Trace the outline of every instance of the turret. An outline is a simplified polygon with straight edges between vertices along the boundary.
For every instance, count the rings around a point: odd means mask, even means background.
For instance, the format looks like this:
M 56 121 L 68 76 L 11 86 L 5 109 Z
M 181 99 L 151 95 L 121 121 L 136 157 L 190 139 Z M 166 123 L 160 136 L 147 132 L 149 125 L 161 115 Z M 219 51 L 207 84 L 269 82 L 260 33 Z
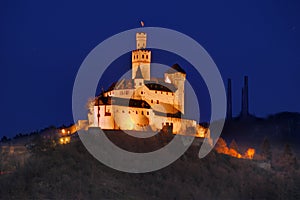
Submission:
M 147 38 L 147 34 L 145 33 L 136 33 L 136 50 L 132 51 L 132 78 L 133 80 L 136 76 L 137 71 L 138 67 L 139 67 L 144 80 L 150 80 L 150 70 L 151 56 L 151 52 L 150 50 L 146 50 Z
M 175 93 L 175 101 L 174 103 L 178 105 L 178 110 L 180 110 L 184 115 L 184 94 L 185 90 L 184 89 L 185 87 L 186 73 L 178 64 L 174 64 L 170 69 L 165 72 L 164 77 L 165 78 L 165 82 L 170 83 L 176 86 L 177 90 Z

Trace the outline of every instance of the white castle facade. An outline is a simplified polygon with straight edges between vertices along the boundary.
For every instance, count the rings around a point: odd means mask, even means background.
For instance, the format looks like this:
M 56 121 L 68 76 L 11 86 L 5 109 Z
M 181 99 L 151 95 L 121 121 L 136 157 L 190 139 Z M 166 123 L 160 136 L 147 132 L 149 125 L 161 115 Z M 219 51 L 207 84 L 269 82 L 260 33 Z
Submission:
M 164 73 L 164 78 L 155 78 L 150 76 L 151 64 L 151 51 L 146 49 L 147 41 L 147 33 L 136 33 L 136 50 L 132 50 L 132 78 L 128 80 L 124 79 L 114 84 L 106 91 L 102 92 L 102 94 L 89 102 L 89 114 L 88 119 L 89 127 L 100 127 L 101 129 L 116 130 L 151 131 L 159 131 L 166 127 L 170 128 L 173 134 L 185 134 L 205 138 L 210 138 L 210 134 L 209 129 L 200 125 L 194 120 L 184 118 L 185 108 L 184 100 L 186 73 L 177 63 Z

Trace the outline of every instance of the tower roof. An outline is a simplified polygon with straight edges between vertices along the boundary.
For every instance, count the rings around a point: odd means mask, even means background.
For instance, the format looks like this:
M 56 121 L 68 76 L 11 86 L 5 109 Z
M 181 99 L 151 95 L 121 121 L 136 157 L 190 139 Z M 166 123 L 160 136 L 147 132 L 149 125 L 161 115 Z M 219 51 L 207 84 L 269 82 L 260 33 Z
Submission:
M 175 63 L 177 64 L 174 64 L 171 68 L 166 71 L 166 73 L 172 74 L 173 73 L 179 72 L 185 74 L 187 73 L 178 65 L 180 64 Z
M 140 66 L 138 66 L 136 73 L 135 79 L 143 79 L 144 78 L 141 71 Z

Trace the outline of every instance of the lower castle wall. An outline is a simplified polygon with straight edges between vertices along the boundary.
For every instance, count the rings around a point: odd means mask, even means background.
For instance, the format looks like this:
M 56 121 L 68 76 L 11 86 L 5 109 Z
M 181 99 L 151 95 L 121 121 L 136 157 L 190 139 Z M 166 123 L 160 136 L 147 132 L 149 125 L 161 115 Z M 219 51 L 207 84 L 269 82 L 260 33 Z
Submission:
M 148 131 L 158 131 L 162 129 L 168 122 L 170 126 L 173 123 L 173 134 L 185 134 L 198 137 L 205 137 L 209 136 L 207 133 L 208 129 L 198 125 L 196 121 L 187 119 L 175 118 L 168 117 L 155 115 L 152 109 L 136 108 L 132 107 L 118 106 L 114 105 L 114 109 L 110 106 L 100 106 L 100 112 L 99 125 L 97 116 L 98 112 L 98 106 L 94 106 L 94 116 L 92 126 L 96 127 L 100 127 L 103 129 L 112 129 L 119 130 L 117 129 L 125 130 Z M 109 115 L 104 113 L 111 113 Z

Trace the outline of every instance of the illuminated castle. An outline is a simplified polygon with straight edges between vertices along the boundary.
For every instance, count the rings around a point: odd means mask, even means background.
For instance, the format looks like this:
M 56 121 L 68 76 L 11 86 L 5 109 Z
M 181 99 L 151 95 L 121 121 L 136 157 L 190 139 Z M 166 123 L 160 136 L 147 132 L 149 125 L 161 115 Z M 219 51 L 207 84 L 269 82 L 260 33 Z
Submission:
M 167 127 L 171 129 L 173 134 L 186 134 L 198 137 L 205 137 L 210 138 L 209 129 L 202 127 L 194 120 L 184 119 L 184 93 L 186 73 L 177 63 L 164 73 L 164 78 L 155 78 L 150 76 L 151 66 L 151 51 L 146 49 L 147 43 L 147 33 L 136 33 L 136 50 L 132 50 L 132 78 L 128 80 L 124 79 L 113 84 L 108 90 L 103 92 L 89 103 L 88 127 L 100 127 L 101 129 L 116 130 L 151 131 L 158 131 Z

